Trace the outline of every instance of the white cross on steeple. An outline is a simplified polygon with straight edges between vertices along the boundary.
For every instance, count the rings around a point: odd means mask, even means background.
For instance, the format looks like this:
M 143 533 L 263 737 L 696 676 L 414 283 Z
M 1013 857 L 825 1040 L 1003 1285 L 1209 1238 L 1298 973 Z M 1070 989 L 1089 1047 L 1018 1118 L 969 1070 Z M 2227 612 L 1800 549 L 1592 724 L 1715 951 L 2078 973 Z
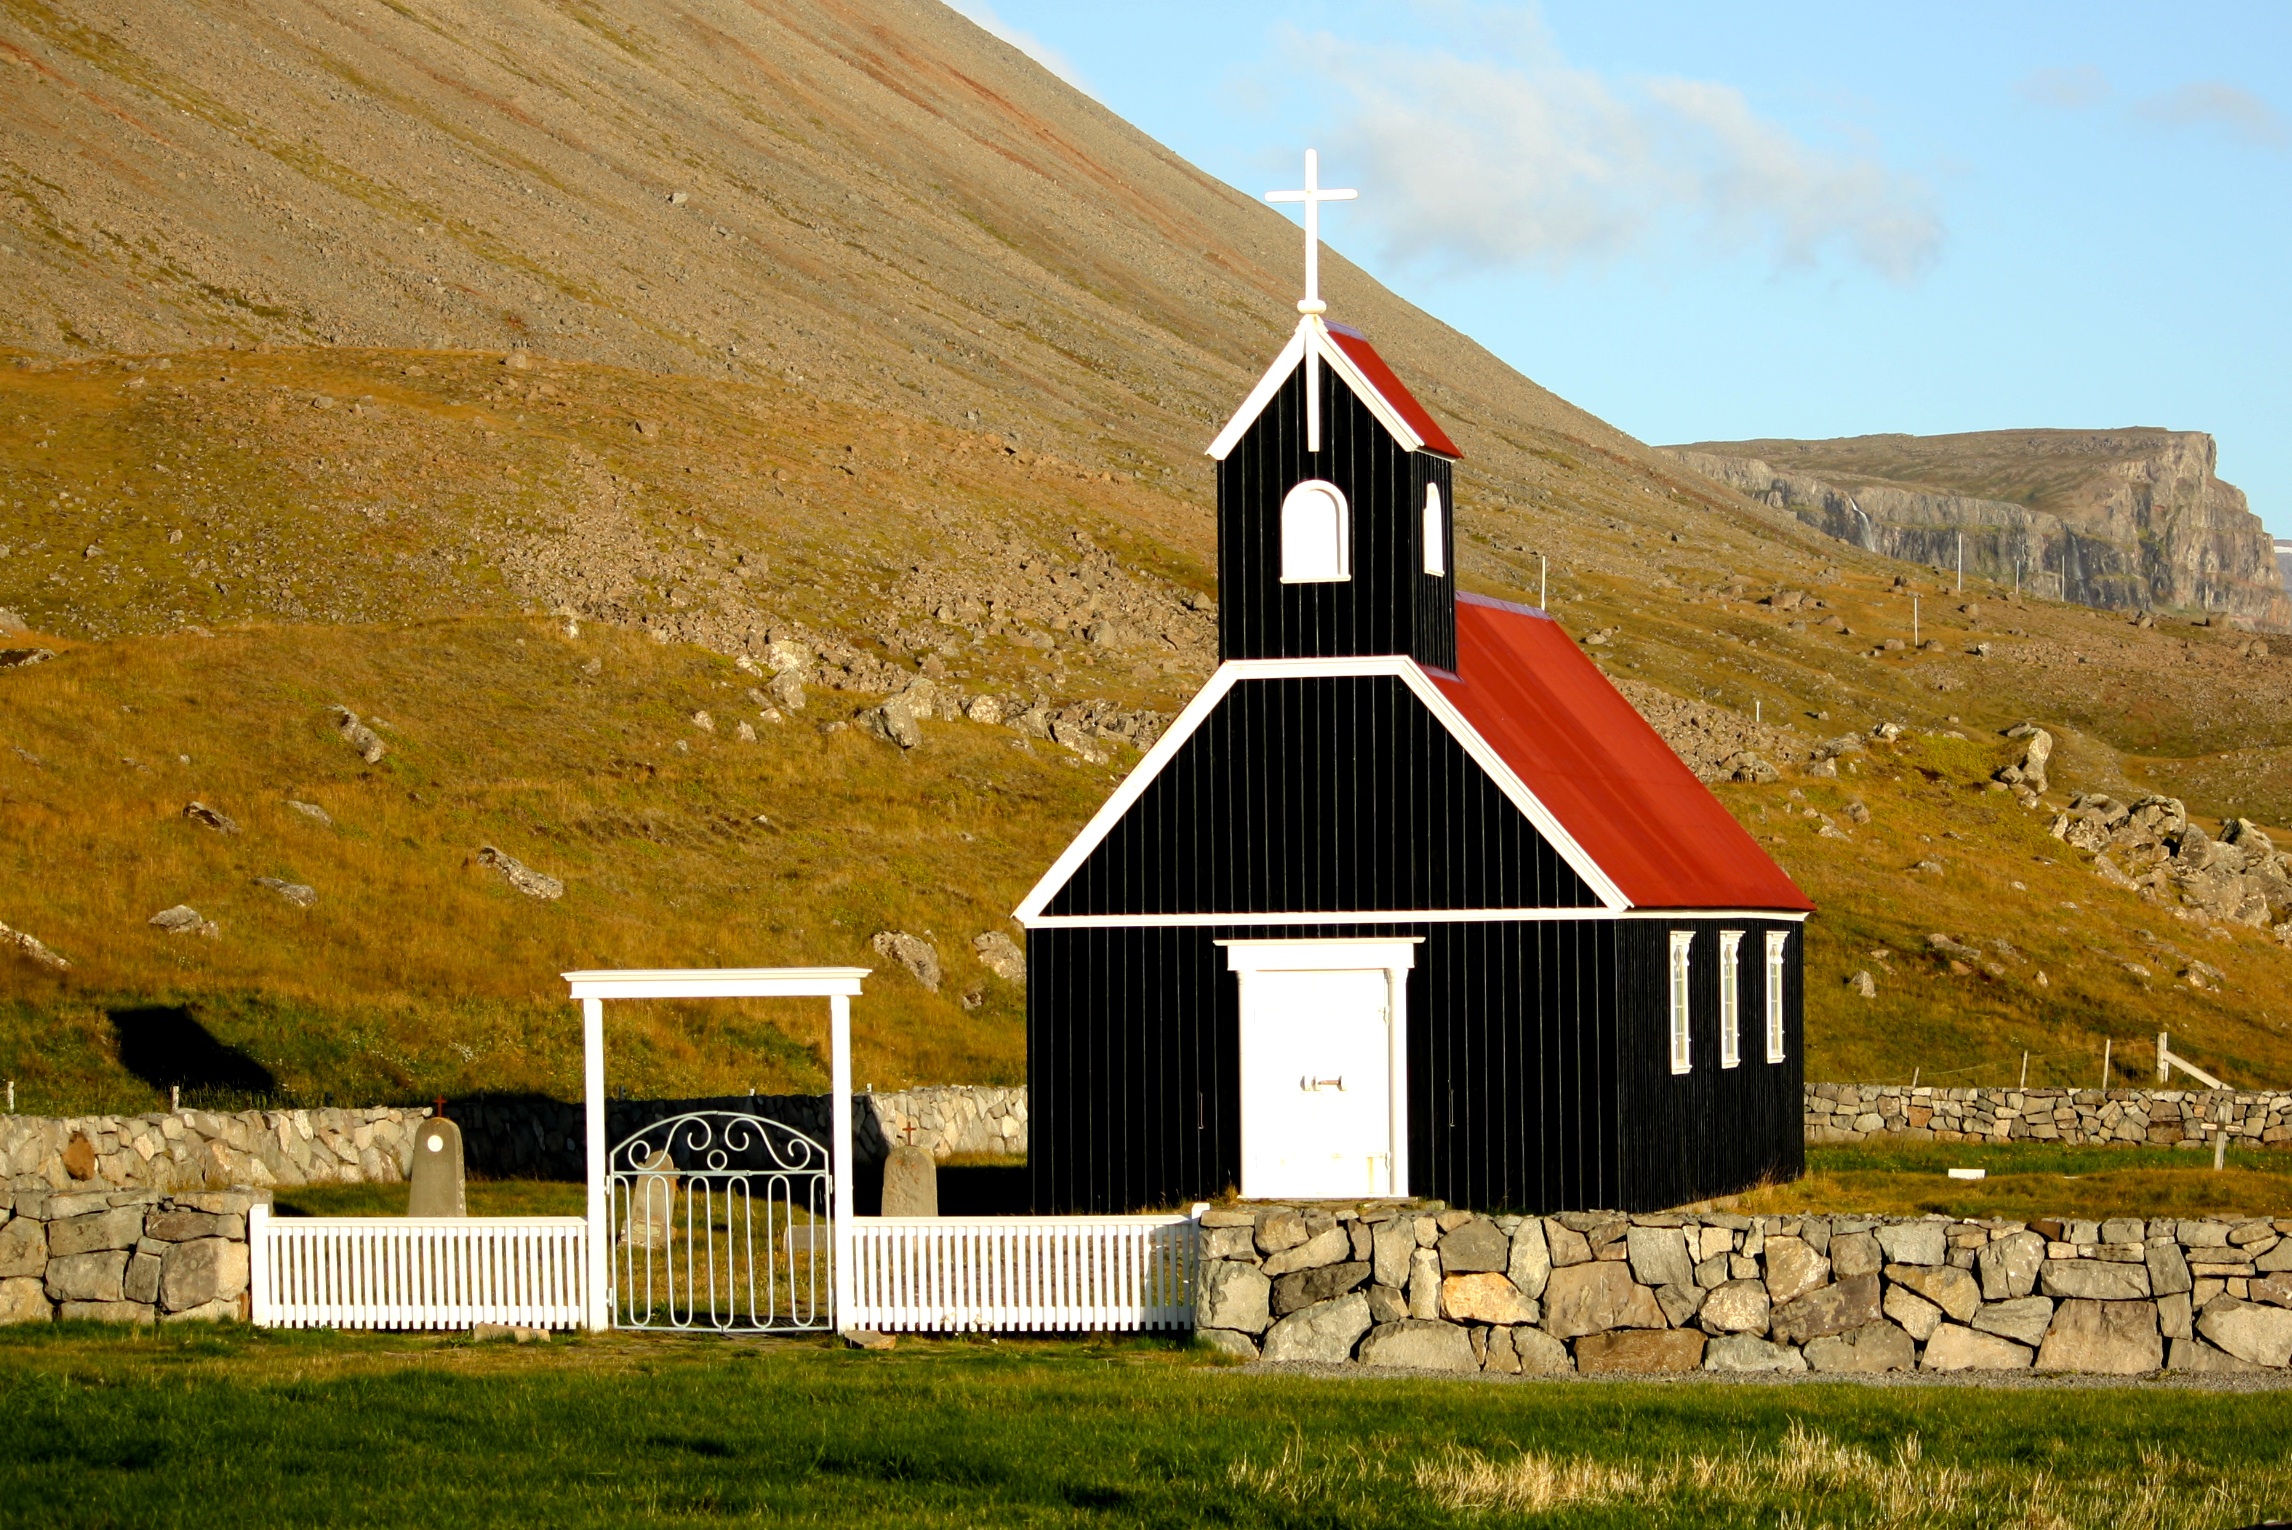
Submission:
M 1266 194 L 1266 200 L 1273 203 L 1302 202 L 1304 209 L 1305 268 L 1305 296 L 1297 305 L 1300 313 L 1311 316 L 1325 313 L 1327 305 L 1321 300 L 1318 288 L 1319 204 L 1325 201 L 1353 200 L 1359 195 L 1356 189 L 1323 189 L 1318 184 L 1318 152 L 1309 148 L 1305 153 L 1304 186 L 1298 189 L 1273 191 Z

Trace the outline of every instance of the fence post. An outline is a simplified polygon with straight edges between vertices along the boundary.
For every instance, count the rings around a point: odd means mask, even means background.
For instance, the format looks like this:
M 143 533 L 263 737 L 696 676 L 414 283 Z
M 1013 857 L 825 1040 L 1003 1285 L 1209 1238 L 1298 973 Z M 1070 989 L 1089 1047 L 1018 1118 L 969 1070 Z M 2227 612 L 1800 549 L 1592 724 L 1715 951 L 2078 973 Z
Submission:
M 591 997 L 583 999 L 585 1141 L 587 1174 L 586 1241 L 584 1264 L 585 1324 L 593 1332 L 611 1328 L 610 1261 L 610 1206 L 607 1178 L 606 1109 L 603 1022 L 603 1000 Z
M 269 1221 L 272 1209 L 267 1204 L 256 1202 L 249 1206 L 246 1221 L 249 1257 L 249 1319 L 251 1326 L 270 1326 L 273 1315 L 274 1294 L 272 1288 L 270 1234 Z
M 850 1001 L 845 995 L 831 996 L 831 1167 L 833 1173 L 831 1227 L 831 1295 L 833 1331 L 841 1332 L 848 1328 L 853 1288 L 852 1252 L 854 1191 L 852 1179 L 853 1169 Z

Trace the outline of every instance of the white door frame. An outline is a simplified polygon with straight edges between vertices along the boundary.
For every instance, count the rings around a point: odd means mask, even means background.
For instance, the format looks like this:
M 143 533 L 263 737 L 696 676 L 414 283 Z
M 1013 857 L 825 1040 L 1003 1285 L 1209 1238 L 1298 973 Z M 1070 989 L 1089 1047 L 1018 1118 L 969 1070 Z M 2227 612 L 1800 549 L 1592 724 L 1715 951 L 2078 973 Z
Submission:
M 1247 1024 L 1252 974 L 1260 972 L 1380 971 L 1387 983 L 1390 1197 L 1405 1198 L 1409 1195 L 1406 973 L 1413 969 L 1420 936 L 1375 938 L 1222 939 L 1214 943 L 1227 949 L 1228 969 L 1238 977 L 1240 1023 Z M 1243 1105 L 1242 1132 L 1247 1133 L 1248 1080 L 1239 1080 L 1239 1097 Z

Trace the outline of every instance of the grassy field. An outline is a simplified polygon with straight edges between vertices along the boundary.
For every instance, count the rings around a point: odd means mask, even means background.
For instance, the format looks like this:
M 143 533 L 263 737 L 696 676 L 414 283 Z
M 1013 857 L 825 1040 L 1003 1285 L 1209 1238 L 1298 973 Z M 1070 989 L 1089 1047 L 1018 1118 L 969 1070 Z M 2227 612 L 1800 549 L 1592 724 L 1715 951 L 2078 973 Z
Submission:
M 911 1342 L 872 1356 L 803 1343 L 563 1338 L 544 1348 L 435 1339 L 211 1331 L 132 1334 L 66 1326 L 0 1333 L 0 1500 L 11 1523 L 78 1526 L 206 1524 L 228 1503 L 234 1523 L 630 1524 L 1451 1526 L 1494 1525 L 2226 1527 L 2292 1507 L 2292 1393 L 2077 1386 L 2002 1389 L 1911 1385 L 1340 1380 L 1231 1370 L 1158 1342 Z
M 1745 1214 L 1801 1212 L 1913 1215 L 1937 1213 L 1970 1218 L 2059 1218 L 2257 1216 L 2292 1216 L 2292 1153 L 2237 1148 L 2228 1153 L 2224 1170 L 2213 1171 L 2210 1151 L 2110 1146 L 2064 1147 L 2038 1144 L 1985 1146 L 1938 1143 L 1876 1143 L 1808 1148 L 1808 1174 L 1794 1183 L 1763 1189 L 1736 1199 L 1731 1208 Z M 1984 1169 L 1984 1180 L 1960 1181 L 1946 1177 L 1950 1167 Z

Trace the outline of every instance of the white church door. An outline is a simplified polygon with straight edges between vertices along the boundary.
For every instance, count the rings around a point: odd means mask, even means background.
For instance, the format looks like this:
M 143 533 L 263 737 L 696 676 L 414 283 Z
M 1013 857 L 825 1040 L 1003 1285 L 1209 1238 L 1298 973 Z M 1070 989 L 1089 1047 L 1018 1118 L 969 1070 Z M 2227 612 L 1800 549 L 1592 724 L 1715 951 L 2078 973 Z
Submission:
M 1249 1199 L 1340 1199 L 1406 1195 L 1405 973 L 1413 963 L 1415 940 L 1224 942 L 1240 984 L 1241 1193 Z

